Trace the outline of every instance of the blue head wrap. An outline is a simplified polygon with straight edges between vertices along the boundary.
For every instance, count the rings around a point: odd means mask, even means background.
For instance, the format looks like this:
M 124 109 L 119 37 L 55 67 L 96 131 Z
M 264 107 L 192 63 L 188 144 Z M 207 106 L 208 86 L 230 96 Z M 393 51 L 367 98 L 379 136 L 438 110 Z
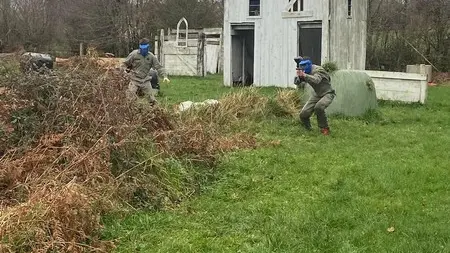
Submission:
M 139 49 L 141 55 L 145 57 L 146 56 L 147 56 L 150 50 L 150 45 L 148 44 L 140 44 L 139 47 L 140 51 Z
M 303 67 L 303 69 L 306 74 L 311 74 L 312 70 L 312 61 L 310 60 L 304 60 L 300 62 L 299 65 Z

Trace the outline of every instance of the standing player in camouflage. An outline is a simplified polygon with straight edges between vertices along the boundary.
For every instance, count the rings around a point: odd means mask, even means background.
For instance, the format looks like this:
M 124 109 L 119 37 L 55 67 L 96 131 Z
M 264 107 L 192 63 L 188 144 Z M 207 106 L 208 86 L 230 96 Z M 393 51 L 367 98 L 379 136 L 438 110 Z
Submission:
M 155 55 L 150 52 L 149 40 L 146 38 L 142 38 L 139 43 L 139 48 L 130 53 L 124 62 L 127 72 L 131 72 L 131 80 L 127 92 L 127 98 L 132 101 L 133 101 L 137 98 L 138 92 L 142 92 L 146 96 L 147 96 L 151 104 L 157 103 L 154 94 L 159 88 L 158 79 L 156 73 L 152 68 L 156 70 L 160 76 L 163 76 L 163 82 L 171 82 L 168 78 L 165 70 L 158 60 Z M 154 91 L 152 87 L 156 87 Z
M 330 130 L 325 110 L 332 102 L 336 95 L 335 91 L 331 85 L 331 77 L 323 67 L 313 64 L 311 60 L 307 58 L 302 58 L 302 60 L 298 62 L 297 73 L 294 81 L 298 88 L 304 88 L 307 83 L 313 88 L 314 92 L 302 109 L 300 113 L 300 120 L 303 126 L 308 130 L 312 130 L 310 119 L 313 112 L 316 114 L 318 125 L 322 134 L 329 135 Z

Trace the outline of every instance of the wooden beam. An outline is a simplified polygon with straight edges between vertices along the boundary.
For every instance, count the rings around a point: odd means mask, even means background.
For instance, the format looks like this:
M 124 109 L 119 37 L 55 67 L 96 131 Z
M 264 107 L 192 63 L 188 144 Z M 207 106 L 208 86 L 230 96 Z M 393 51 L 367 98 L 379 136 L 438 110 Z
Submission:
M 219 48 L 218 65 L 218 72 L 221 73 L 223 72 L 223 60 L 224 62 L 223 55 L 223 30 L 221 29 L 220 35 Z
M 158 60 L 161 62 L 159 51 L 159 36 L 155 36 L 154 47 L 154 53 Z
M 84 53 L 83 43 L 80 43 L 79 48 L 79 53 L 80 57 L 82 57 Z
M 205 75 L 205 35 L 202 31 L 199 35 L 198 42 L 197 61 L 197 75 L 204 77 Z
M 164 65 L 165 63 L 165 55 L 164 48 L 165 38 L 164 29 L 161 29 L 160 34 L 160 40 L 161 42 L 159 51 L 160 57 L 160 61 L 161 65 L 166 66 Z

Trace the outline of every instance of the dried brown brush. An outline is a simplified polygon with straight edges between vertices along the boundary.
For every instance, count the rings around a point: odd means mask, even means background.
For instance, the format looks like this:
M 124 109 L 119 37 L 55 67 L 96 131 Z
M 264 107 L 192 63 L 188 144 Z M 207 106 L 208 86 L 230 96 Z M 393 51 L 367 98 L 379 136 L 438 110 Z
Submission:
M 61 136 L 43 137 L 38 146 L 28 151 L 22 156 L 17 157 L 11 156 L 0 160 L 0 171 L 3 176 L 9 177 L 6 187 L 2 191 L 8 194 L 13 202 L 5 203 L 0 212 L 0 235 L 4 248 L 8 248 L 12 252 L 46 252 L 50 251 L 65 252 L 84 252 L 87 248 L 91 251 L 101 251 L 110 247 L 111 243 L 98 241 L 97 237 L 100 226 L 100 215 L 111 207 L 110 194 L 116 187 L 115 181 L 108 169 L 107 158 L 107 147 L 104 141 L 100 140 L 93 146 L 87 150 L 82 147 L 61 144 Z
M 216 164 L 220 155 L 226 152 L 242 149 L 254 148 L 257 146 L 256 139 L 253 134 L 245 133 L 228 133 L 222 129 L 220 129 L 220 125 L 207 125 L 199 123 L 195 124 L 191 124 L 182 125 L 171 131 L 157 131 L 155 134 L 155 141 L 160 151 L 171 156 L 186 158 L 193 162 L 212 167 Z
M 267 105 L 269 99 L 265 96 L 259 93 L 257 89 L 253 88 L 247 88 L 235 93 L 231 93 L 223 97 L 220 101 L 219 108 L 220 106 L 221 116 L 229 120 L 237 120 L 246 117 L 262 116 L 266 113 Z
M 277 95 L 276 93 L 275 101 L 279 110 L 278 114 L 284 114 L 289 115 L 295 117 L 297 117 L 299 112 L 301 108 L 301 101 L 300 97 L 301 95 L 299 91 L 298 90 L 288 89 L 281 89 L 283 90 L 278 90 Z
M 105 208 L 105 204 L 97 201 L 102 198 L 96 195 L 90 188 L 76 183 L 70 182 L 65 185 L 43 185 L 35 189 L 26 202 L 3 209 L 0 213 L 0 237 L 3 239 L 1 245 L 5 252 L 109 252 L 113 246 L 111 242 L 102 242 L 98 240 L 98 230 L 101 226 L 100 221 L 100 215 Z
M 240 133 L 236 134 L 229 134 L 230 128 L 245 119 L 263 116 L 266 112 L 268 98 L 262 95 L 254 88 L 243 89 L 238 92 L 228 94 L 219 100 L 220 103 L 192 108 L 186 111 L 179 113 L 177 125 L 173 130 L 167 131 L 157 131 L 155 135 L 155 140 L 160 150 L 167 154 L 179 157 L 187 157 L 191 160 L 206 164 L 210 166 L 214 165 L 217 161 L 218 156 L 224 152 L 236 149 L 254 147 L 256 142 L 254 137 L 249 134 Z
M 216 130 L 212 127 L 205 126 L 201 124 L 182 124 L 174 130 L 166 131 L 157 131 L 155 134 L 155 140 L 160 150 L 169 155 L 177 157 L 185 157 L 197 162 L 204 163 L 211 166 L 216 162 L 217 154 L 215 147 L 215 141 L 218 134 Z
M 221 151 L 222 152 L 226 152 L 244 149 L 253 149 L 259 146 L 256 139 L 254 135 L 252 134 L 242 132 L 242 133 L 233 134 L 229 136 L 221 136 L 216 140 L 217 144 L 217 149 Z
M 66 252 L 109 251 L 111 243 L 99 241 L 100 215 L 120 202 L 133 202 L 133 198 L 153 202 L 177 201 L 179 190 L 168 182 L 164 159 L 180 159 L 212 166 L 217 162 L 218 154 L 226 151 L 257 146 L 253 136 L 245 133 L 224 135 L 223 126 L 245 118 L 264 114 L 268 100 L 251 89 L 235 94 L 231 94 L 222 99 L 220 105 L 194 113 L 189 117 L 176 117 L 163 108 L 127 103 L 125 95 L 128 80 L 118 72 L 104 69 L 94 58 L 73 58 L 66 62 L 64 67 L 49 75 L 30 73 L 0 76 L 0 82 L 18 105 L 2 115 L 11 132 L 4 138 L 3 149 L 0 160 L 0 250 L 7 252 Z M 154 149 L 153 157 L 142 153 L 146 151 L 139 150 L 140 146 L 144 149 Z
M 253 118 L 265 115 L 267 112 L 267 107 L 269 99 L 258 92 L 258 90 L 254 88 L 246 88 L 236 92 L 227 94 L 218 101 L 220 103 L 191 109 L 184 112 L 180 113 L 180 118 L 183 123 L 188 124 L 201 122 L 202 124 L 211 125 L 221 128 L 226 128 L 238 122 L 243 119 Z
M 105 71 L 89 59 L 78 63 L 65 70 L 55 72 L 51 75 L 43 75 L 32 73 L 0 77 L 1 83 L 21 101 L 25 101 L 24 106 L 14 109 L 15 120 L 11 122 L 12 132 L 7 136 L 4 153 L 0 159 L 0 232 L 2 250 L 13 252 L 46 252 L 50 251 L 69 252 L 102 251 L 111 245 L 107 242 L 98 242 L 99 216 L 113 205 L 120 183 L 111 170 L 111 152 L 122 148 L 159 129 L 169 130 L 173 127 L 170 117 L 163 109 L 137 106 L 126 103 L 124 90 L 127 80 L 117 72 Z M 10 120 L 12 115 L 3 115 Z

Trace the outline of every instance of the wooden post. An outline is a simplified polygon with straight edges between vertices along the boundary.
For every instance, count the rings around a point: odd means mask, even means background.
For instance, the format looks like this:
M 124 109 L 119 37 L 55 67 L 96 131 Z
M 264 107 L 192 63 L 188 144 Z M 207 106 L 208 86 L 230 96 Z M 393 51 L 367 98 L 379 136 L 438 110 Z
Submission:
M 202 32 L 199 33 L 198 42 L 197 61 L 197 75 L 200 76 L 204 77 L 205 75 L 205 37 L 206 37 L 204 33 Z
M 80 43 L 79 49 L 79 53 L 80 57 L 82 57 L 84 53 L 83 44 L 84 43 Z
M 223 55 L 224 51 L 223 53 L 223 31 L 222 29 L 220 35 L 219 48 L 218 65 L 218 73 L 223 73 L 223 63 L 224 65 Z
M 161 62 L 159 51 L 159 36 L 157 36 L 159 35 L 155 36 L 154 47 L 154 53 L 158 60 Z
M 159 47 L 160 61 L 161 65 L 165 66 L 165 59 L 164 46 L 165 38 L 164 29 L 161 29 L 160 34 L 160 49 Z
M 206 61 L 205 57 L 206 53 L 205 46 L 206 48 L 206 35 L 202 32 L 201 33 L 202 49 L 201 47 L 202 54 L 202 76 L 205 77 L 206 75 Z

